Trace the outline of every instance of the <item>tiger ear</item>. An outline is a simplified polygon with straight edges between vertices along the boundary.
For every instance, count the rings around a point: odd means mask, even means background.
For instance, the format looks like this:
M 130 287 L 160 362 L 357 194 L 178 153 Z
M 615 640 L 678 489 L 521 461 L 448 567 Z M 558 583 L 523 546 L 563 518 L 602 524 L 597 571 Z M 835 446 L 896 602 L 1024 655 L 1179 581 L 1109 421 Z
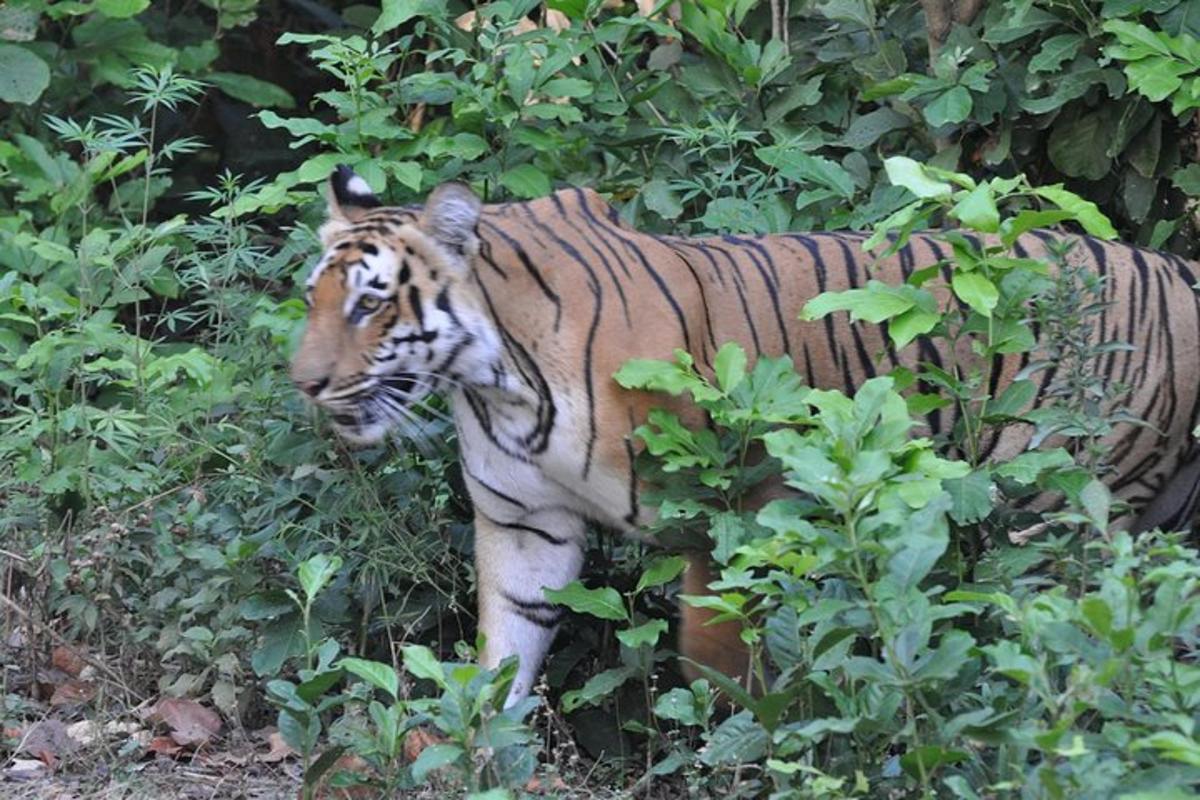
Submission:
M 480 199 L 465 185 L 458 183 L 447 183 L 437 187 L 428 197 L 419 224 L 423 231 L 450 249 L 461 254 L 477 240 L 476 229 L 482 205 Z
M 352 223 L 356 222 L 367 212 L 382 205 L 365 180 L 345 164 L 339 164 L 330 175 L 327 194 L 328 206 L 328 214 L 330 221 L 338 221 Z

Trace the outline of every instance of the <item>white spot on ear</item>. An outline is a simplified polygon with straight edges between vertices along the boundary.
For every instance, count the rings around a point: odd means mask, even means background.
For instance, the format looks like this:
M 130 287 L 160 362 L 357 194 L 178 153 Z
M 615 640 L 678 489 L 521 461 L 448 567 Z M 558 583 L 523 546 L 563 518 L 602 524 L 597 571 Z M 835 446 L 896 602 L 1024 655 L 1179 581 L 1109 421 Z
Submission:
M 370 197 L 373 193 L 367 182 L 361 176 L 355 175 L 347 182 L 345 187 L 348 192 L 355 195 L 366 196 Z

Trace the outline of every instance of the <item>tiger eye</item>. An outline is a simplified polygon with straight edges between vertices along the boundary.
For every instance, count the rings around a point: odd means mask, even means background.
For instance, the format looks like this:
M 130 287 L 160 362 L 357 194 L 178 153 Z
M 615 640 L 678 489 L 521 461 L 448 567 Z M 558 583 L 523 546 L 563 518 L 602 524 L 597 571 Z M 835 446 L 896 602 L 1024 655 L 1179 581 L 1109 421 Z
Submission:
M 372 311 L 376 309 L 380 306 L 382 301 L 379 297 L 372 295 L 363 295 L 358 302 L 358 306 L 365 311 Z

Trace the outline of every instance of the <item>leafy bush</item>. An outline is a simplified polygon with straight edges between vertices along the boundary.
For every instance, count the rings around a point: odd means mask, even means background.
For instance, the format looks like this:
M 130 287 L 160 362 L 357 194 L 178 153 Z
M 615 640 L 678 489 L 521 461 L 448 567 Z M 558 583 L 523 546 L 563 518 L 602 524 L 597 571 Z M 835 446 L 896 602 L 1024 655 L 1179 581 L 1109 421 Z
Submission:
M 916 4 L 783 4 L 683 0 L 675 17 L 596 2 L 554 2 L 561 26 L 536 1 L 351 4 L 250 1 L 171 4 L 110 0 L 87 4 L 24 0 L 0 8 L 0 515 L 10 590 L 37 619 L 119 660 L 140 690 L 207 696 L 231 721 L 260 722 L 267 697 L 309 763 L 312 788 L 341 746 L 364 756 L 382 790 L 414 787 L 445 763 L 460 787 L 520 786 L 534 764 L 527 709 L 496 710 L 508 673 L 475 671 L 450 643 L 473 638 L 469 524 L 444 423 L 429 419 L 427 450 L 383 447 L 351 454 L 332 443 L 287 385 L 283 366 L 304 314 L 296 286 L 315 250 L 321 184 L 333 163 L 349 162 L 390 202 L 415 202 L 442 180 L 467 180 L 490 200 L 536 197 L 563 183 L 599 187 L 637 227 L 672 234 L 884 227 L 898 234 L 937 219 L 1007 236 L 1027 223 L 1102 225 L 1098 212 L 1049 187 L 1056 182 L 1096 202 L 1124 239 L 1194 254 L 1196 27 L 1189 2 L 1053 4 L 1000 0 L 934 44 Z M 806 392 L 782 362 L 744 363 L 728 349 L 716 385 L 703 382 L 685 361 L 624 376 L 702 395 L 719 428 L 689 433 L 658 414 L 643 431 L 662 468 L 663 529 L 712 536 L 724 574 L 710 605 L 747 623 L 763 697 L 749 697 L 714 674 L 687 686 L 671 668 L 669 601 L 682 561 L 604 538 L 589 552 L 589 579 L 556 599 L 602 625 L 574 621 L 546 668 L 553 728 L 568 728 L 585 756 L 619 753 L 611 783 L 733 795 L 826 796 L 1120 796 L 1195 784 L 1195 553 L 1170 536 L 1103 535 L 1107 498 L 1092 478 L 1106 466 L 1096 443 L 1121 414 L 1096 408 L 1120 397 L 1120 387 L 1098 386 L 1083 364 L 1113 344 L 1079 339 L 1101 287 L 1077 271 L 1050 282 L 971 239 L 957 239 L 953 291 L 966 307 L 931 307 L 929 286 L 865 287 L 866 295 L 824 298 L 809 310 L 887 319 L 893 336 L 974 337 L 985 353 L 1029 348 L 1028 315 L 1062 326 L 1044 355 L 1065 365 L 1040 416 L 1026 416 L 1046 434 L 1073 431 L 1069 447 L 990 465 L 973 445 L 989 426 L 1010 423 L 1028 385 L 989 398 L 986 366 L 954 376 L 898 373 L 857 400 Z M 840 450 L 875 454 L 875 504 L 847 515 L 848 493 L 750 514 L 737 499 L 798 447 L 848 469 Z M 992 486 L 1014 499 L 1053 485 L 1080 508 L 1058 519 L 1068 530 L 1009 547 L 1013 523 L 992 505 Z M 966 421 L 956 440 L 970 469 L 902 436 L 898 390 L 914 415 L 954 402 Z M 404 733 L 426 724 L 447 738 L 414 764 L 396 758 Z M 895 526 L 920 523 L 922 553 L 906 555 Z M 296 576 L 322 562 L 331 569 L 312 593 Z M 903 300 L 894 315 L 862 313 L 880 295 Z M 778 451 L 752 468 L 742 457 L 754 441 Z M 896 427 L 867 434 L 855 426 L 885 416 Z M 804 459 L 791 458 L 789 480 L 806 487 Z M 700 475 L 683 463 L 710 458 Z

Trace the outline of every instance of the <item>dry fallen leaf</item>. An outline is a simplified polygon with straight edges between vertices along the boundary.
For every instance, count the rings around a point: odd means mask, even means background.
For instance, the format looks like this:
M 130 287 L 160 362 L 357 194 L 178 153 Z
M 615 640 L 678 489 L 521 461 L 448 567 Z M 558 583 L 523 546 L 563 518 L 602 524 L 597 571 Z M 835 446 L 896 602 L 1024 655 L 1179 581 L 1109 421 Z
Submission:
M 369 785 L 362 785 L 347 787 L 330 787 L 326 784 L 329 778 L 339 773 L 350 773 L 367 780 L 375 776 L 370 766 L 362 757 L 354 755 L 344 755 L 337 760 L 325 774 L 317 786 L 313 795 L 316 800 L 366 800 L 379 796 L 377 787 Z M 297 799 L 303 800 L 303 789 Z
M 66 726 L 59 720 L 45 720 L 29 727 L 23 735 L 16 751 L 40 760 L 50 769 L 54 769 L 59 758 L 74 750 L 75 744 L 68 734 Z
M 158 755 L 162 755 L 172 757 L 180 753 L 183 748 L 179 745 L 169 736 L 159 736 L 151 739 L 146 746 L 147 750 Z
M 413 728 L 405 737 L 403 744 L 403 753 L 407 763 L 413 763 L 428 746 L 448 742 L 444 737 L 422 728 Z
M 51 706 L 81 705 L 89 702 L 95 697 L 97 690 L 95 684 L 77 679 L 72 678 L 56 686 L 49 702 Z
M 191 699 L 164 697 L 155 704 L 149 716 L 151 721 L 164 723 L 170 730 L 170 738 L 179 745 L 186 747 L 198 747 L 205 744 L 220 732 L 222 725 L 220 718 L 216 713 Z
M 273 731 L 267 735 L 267 741 L 270 748 L 269 752 L 258 756 L 259 762 L 272 763 L 276 763 L 290 757 L 298 755 L 296 751 L 287 744 L 282 735 L 277 731 Z
M 52 666 L 62 671 L 71 677 L 78 678 L 86 665 L 85 661 L 76 649 L 64 646 L 58 646 L 52 651 L 51 660 Z
M 542 779 L 535 776 L 529 779 L 524 788 L 526 792 L 539 794 L 554 793 L 569 791 L 569 787 L 560 776 L 554 776 L 548 779 Z

